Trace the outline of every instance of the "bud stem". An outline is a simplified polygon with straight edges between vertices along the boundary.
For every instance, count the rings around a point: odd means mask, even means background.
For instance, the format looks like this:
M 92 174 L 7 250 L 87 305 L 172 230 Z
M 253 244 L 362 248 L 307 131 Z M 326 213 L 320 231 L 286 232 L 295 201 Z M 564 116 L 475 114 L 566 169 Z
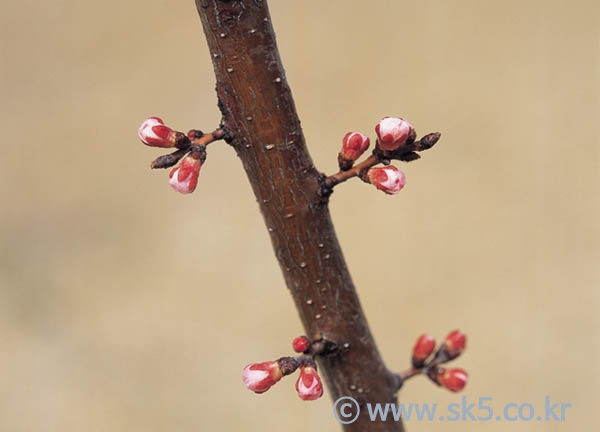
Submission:
M 224 130 L 221 128 L 219 128 L 214 131 L 210 133 L 204 134 L 199 137 L 192 140 L 192 145 L 196 145 L 205 147 L 209 144 L 215 141 L 222 139 L 224 136 Z
M 405 371 L 398 374 L 394 374 L 394 376 L 396 383 L 396 391 L 400 390 L 403 385 L 405 381 L 415 376 L 425 373 L 425 369 L 418 369 L 412 368 L 410 369 Z
M 163 155 L 155 159 L 151 164 L 152 169 L 159 169 L 169 168 L 177 164 L 182 157 L 189 151 L 189 148 L 185 148 L 183 149 L 179 149 L 172 153 L 165 155 Z
M 181 158 L 183 158 L 190 150 L 192 146 L 200 146 L 206 148 L 210 143 L 224 138 L 224 129 L 219 128 L 212 132 L 207 134 L 198 134 L 199 136 L 191 140 L 188 145 L 175 151 L 176 152 L 161 156 L 154 160 L 151 164 L 151 169 L 169 168 L 177 164 Z
M 341 171 L 326 178 L 325 185 L 329 187 L 333 187 L 338 184 L 343 182 L 353 177 L 360 176 L 362 172 L 368 171 L 368 169 L 381 162 L 376 156 L 373 155 L 368 158 L 359 164 L 353 167 L 346 171 Z

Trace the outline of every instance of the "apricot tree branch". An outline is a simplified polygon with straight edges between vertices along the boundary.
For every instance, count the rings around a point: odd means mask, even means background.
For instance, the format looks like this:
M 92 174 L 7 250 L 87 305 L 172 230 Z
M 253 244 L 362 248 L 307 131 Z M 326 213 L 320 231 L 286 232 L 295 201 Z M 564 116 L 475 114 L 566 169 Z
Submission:
M 230 143 L 240 157 L 259 205 L 287 286 L 294 300 L 307 334 L 311 340 L 326 340 L 334 342 L 339 348 L 330 354 L 317 356 L 316 360 L 327 384 L 326 389 L 333 401 L 342 396 L 353 396 L 363 407 L 367 403 L 396 403 L 393 374 L 385 367 L 368 326 L 332 225 L 328 207 L 319 194 L 319 173 L 315 168 L 308 152 L 291 93 L 279 55 L 266 0 L 241 1 L 196 0 L 215 71 L 219 104 L 223 115 L 222 124 L 231 136 Z M 343 427 L 348 431 L 403 431 L 402 423 L 392 420 L 372 422 L 364 411 L 355 422 Z
M 347 133 L 337 160 L 341 171 L 327 178 L 314 167 L 306 146 L 289 87 L 280 61 L 266 0 L 195 0 L 212 57 L 217 83 L 218 104 L 222 114 L 221 126 L 208 135 L 194 129 L 185 134 L 167 127 L 159 117 L 150 117 L 143 122 L 138 131 L 139 138 L 148 146 L 176 149 L 173 153 L 159 157 L 152 164 L 152 168 L 167 168 L 179 163 L 169 173 L 169 183 L 176 191 L 186 194 L 195 190 L 201 168 L 207 157 L 206 146 L 222 138 L 234 148 L 241 160 L 258 201 L 287 286 L 291 293 L 308 336 L 295 338 L 293 349 L 302 355 L 247 365 L 243 373 L 244 385 L 258 394 L 264 392 L 284 377 L 300 369 L 296 390 L 302 400 L 313 400 L 323 395 L 323 387 L 317 369 L 317 362 L 323 372 L 332 400 L 351 395 L 361 408 L 368 404 L 393 404 L 404 381 L 419 374 L 425 374 L 437 384 L 457 392 L 464 387 L 468 375 L 460 369 L 446 371 L 438 365 L 456 357 L 464 347 L 464 334 L 452 332 L 430 362 L 426 362 L 435 345 L 432 336 L 422 335 L 413 351 L 413 369 L 396 375 L 385 367 L 371 334 L 337 239 L 330 217 L 327 200 L 334 186 L 356 176 L 388 194 L 397 194 L 405 185 L 405 175 L 390 163 L 391 159 L 409 162 L 420 158 L 417 152 L 431 148 L 439 139 L 440 133 L 429 134 L 417 141 L 415 129 L 403 118 L 385 117 L 376 125 L 377 141 L 371 156 L 355 166 L 355 162 L 369 147 L 369 137 L 358 132 Z M 402 423 L 391 416 L 372 420 L 364 409 L 354 421 L 343 425 L 346 431 L 403 431 Z
M 368 326 L 331 222 L 327 199 L 336 185 L 356 176 L 388 194 L 397 194 L 405 185 L 405 176 L 390 161 L 410 162 L 420 158 L 418 152 L 431 148 L 440 138 L 440 133 L 431 133 L 418 140 L 414 127 L 403 118 L 385 117 L 376 125 L 377 140 L 373 153 L 362 162 L 354 164 L 369 147 L 370 139 L 358 131 L 346 134 L 338 158 L 339 172 L 328 177 L 316 170 L 308 153 L 289 87 L 279 58 L 266 0 L 195 0 L 211 53 L 217 81 L 218 104 L 222 114 L 221 126 L 208 135 L 194 129 L 185 134 L 167 127 L 159 117 L 150 117 L 143 122 L 138 131 L 139 138 L 148 146 L 177 149 L 172 153 L 160 157 L 152 163 L 152 168 L 167 168 L 179 163 L 169 174 L 169 183 L 176 191 L 186 194 L 195 190 L 201 168 L 207 157 L 206 147 L 212 142 L 223 139 L 235 149 L 243 164 L 260 207 L 287 285 L 308 335 L 293 339 L 293 349 L 302 355 L 246 365 L 243 374 L 244 385 L 257 393 L 263 393 L 284 377 L 300 369 L 296 390 L 302 400 L 315 400 L 323 395 L 323 387 L 317 369 L 317 362 L 323 371 L 332 399 L 350 396 L 362 407 L 368 404 L 394 404 L 396 394 L 406 380 L 418 375 L 427 375 L 435 384 L 457 392 L 466 386 L 467 374 L 461 369 L 444 370 L 440 365 L 457 357 L 465 347 L 466 336 L 458 331 L 450 333 L 432 358 L 435 342 L 431 336 L 422 335 L 413 349 L 412 368 L 400 374 L 391 373 L 383 363 Z M 354 421 L 343 424 L 346 431 L 403 431 L 402 423 L 391 416 L 372 420 L 364 409 Z

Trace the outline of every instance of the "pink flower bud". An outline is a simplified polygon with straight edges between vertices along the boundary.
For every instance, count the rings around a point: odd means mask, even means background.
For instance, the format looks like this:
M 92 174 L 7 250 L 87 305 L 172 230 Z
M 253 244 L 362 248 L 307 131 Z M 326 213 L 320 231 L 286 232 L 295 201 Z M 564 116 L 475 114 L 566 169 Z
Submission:
M 305 336 L 301 336 L 296 338 L 293 340 L 293 348 L 295 352 L 299 353 L 303 353 L 307 351 L 310 348 L 311 344 L 309 340 Z
M 276 360 L 262 363 L 248 365 L 244 368 L 242 378 L 245 386 L 256 393 L 264 393 L 281 379 L 283 375 Z
M 173 189 L 181 193 L 185 194 L 193 192 L 196 188 L 201 165 L 201 160 L 194 158 L 192 155 L 188 155 L 183 158 L 179 165 L 173 168 L 169 175 L 169 183 Z
M 432 335 L 422 334 L 418 339 L 413 349 L 412 363 L 415 368 L 419 368 L 423 367 L 426 359 L 431 355 L 435 348 L 435 340 Z
M 437 374 L 437 378 L 439 383 L 445 388 L 453 392 L 458 392 L 464 389 L 467 383 L 468 379 L 468 374 L 464 370 L 459 368 L 446 370 L 439 368 Z
M 370 144 L 369 138 L 365 135 L 361 133 L 357 132 L 349 132 L 344 136 L 343 140 L 343 144 L 341 153 L 344 158 L 348 160 L 355 161 L 367 150 Z
M 323 395 L 323 390 L 321 380 L 315 368 L 308 366 L 301 368 L 300 376 L 296 383 L 296 389 L 300 398 L 305 401 L 317 399 Z
M 138 135 L 143 143 L 149 146 L 165 148 L 175 147 L 177 136 L 175 131 L 164 125 L 163 121 L 157 117 L 150 117 L 143 122 L 138 131 Z
M 382 167 L 376 167 L 369 170 L 367 175 L 370 182 L 378 188 L 388 194 L 397 194 L 405 185 L 406 181 L 404 173 L 392 165 Z
M 379 147 L 384 150 L 393 151 L 404 145 L 409 137 L 414 134 L 414 130 L 411 124 L 403 118 L 385 117 L 377 124 L 375 129 L 378 139 Z
M 443 342 L 449 354 L 450 358 L 455 358 L 459 356 L 463 352 L 466 347 L 466 335 L 459 330 L 454 330 L 447 335 Z

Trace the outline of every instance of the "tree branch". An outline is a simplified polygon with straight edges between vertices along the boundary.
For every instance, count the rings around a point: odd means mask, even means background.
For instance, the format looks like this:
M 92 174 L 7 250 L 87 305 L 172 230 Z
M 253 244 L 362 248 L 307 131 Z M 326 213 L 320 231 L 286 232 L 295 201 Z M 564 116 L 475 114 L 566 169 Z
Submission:
M 279 56 L 267 4 L 265 0 L 230 1 L 195 0 L 213 61 L 217 84 L 217 91 L 223 126 L 230 136 L 228 140 L 240 158 L 257 199 L 287 286 L 290 291 L 307 334 L 313 340 L 321 339 L 334 343 L 337 349 L 328 355 L 318 356 L 317 360 L 327 385 L 326 389 L 334 401 L 344 395 L 354 397 L 364 409 L 367 403 L 396 403 L 397 378 L 385 367 L 367 323 L 332 224 L 327 204 L 319 192 L 319 172 L 315 168 L 308 152 L 292 96 Z M 344 426 L 345 431 L 403 431 L 402 422 L 371 422 L 365 408 L 356 422 Z

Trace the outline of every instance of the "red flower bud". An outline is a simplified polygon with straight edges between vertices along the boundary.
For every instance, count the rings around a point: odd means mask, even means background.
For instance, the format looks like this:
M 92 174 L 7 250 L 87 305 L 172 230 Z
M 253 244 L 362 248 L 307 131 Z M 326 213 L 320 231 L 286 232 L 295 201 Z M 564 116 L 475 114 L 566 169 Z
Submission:
M 462 353 L 466 347 L 466 335 L 459 330 L 454 330 L 447 335 L 443 342 L 451 359 L 458 357 Z
M 410 136 L 415 134 L 412 126 L 409 122 L 402 118 L 384 117 L 377 125 L 375 129 L 378 139 L 379 147 L 384 150 L 392 151 L 397 149 L 405 144 Z
M 467 383 L 468 379 L 468 374 L 464 370 L 459 368 L 446 370 L 439 368 L 437 372 L 437 378 L 440 385 L 449 390 L 453 392 L 458 392 L 464 389 Z
M 293 348 L 295 352 L 299 353 L 303 353 L 307 351 L 310 347 L 311 346 L 311 342 L 305 336 L 301 336 L 296 338 L 293 340 Z
M 430 335 L 424 334 L 419 337 L 414 346 L 413 350 L 412 363 L 415 368 L 421 368 L 424 364 L 426 359 L 431 355 L 435 348 L 435 339 Z
M 370 144 L 369 138 L 365 135 L 361 133 L 357 132 L 349 132 L 344 136 L 343 140 L 343 144 L 341 153 L 344 158 L 348 160 L 355 161 L 367 150 Z
M 266 392 L 269 388 L 275 384 L 281 379 L 283 375 L 276 360 L 262 363 L 248 365 L 244 368 L 242 378 L 245 386 L 256 393 L 261 393 Z
M 193 192 L 196 188 L 201 165 L 201 161 L 189 154 L 181 161 L 179 165 L 173 168 L 169 175 L 170 178 L 169 183 L 173 189 L 181 193 L 185 194 Z
M 300 398 L 305 401 L 317 399 L 323 395 L 323 390 L 321 380 L 315 368 L 310 366 L 301 368 L 300 376 L 296 383 L 296 389 Z
M 392 165 L 387 166 L 371 168 L 367 174 L 369 181 L 379 189 L 388 194 L 396 194 L 405 186 L 406 180 L 404 173 Z
M 143 143 L 149 146 L 165 148 L 174 147 L 176 143 L 177 133 L 165 125 L 161 119 L 157 117 L 150 117 L 144 121 L 138 130 L 138 135 Z

